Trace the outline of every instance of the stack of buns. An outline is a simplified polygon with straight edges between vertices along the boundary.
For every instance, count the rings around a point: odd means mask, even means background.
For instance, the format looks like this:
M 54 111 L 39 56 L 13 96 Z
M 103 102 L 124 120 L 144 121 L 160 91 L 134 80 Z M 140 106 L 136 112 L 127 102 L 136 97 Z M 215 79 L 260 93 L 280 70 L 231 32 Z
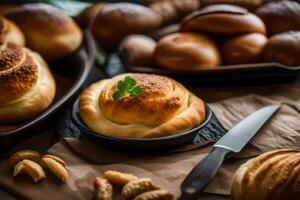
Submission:
M 26 4 L 17 7 L 7 12 L 5 16 L 0 16 L 0 94 L 0 124 L 5 125 L 22 122 L 33 119 L 44 111 L 50 106 L 54 99 L 56 91 L 56 84 L 50 69 L 45 61 L 56 61 L 63 58 L 73 52 L 80 46 L 82 39 L 82 34 L 80 30 L 72 19 L 60 10 L 51 6 L 43 4 Z

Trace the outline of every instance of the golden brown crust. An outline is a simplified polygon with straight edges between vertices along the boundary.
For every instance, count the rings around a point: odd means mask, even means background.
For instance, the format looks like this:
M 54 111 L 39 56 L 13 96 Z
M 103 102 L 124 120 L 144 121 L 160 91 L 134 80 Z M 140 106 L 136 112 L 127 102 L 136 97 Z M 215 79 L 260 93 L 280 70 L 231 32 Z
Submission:
M 104 177 L 111 183 L 118 186 L 123 186 L 129 182 L 133 180 L 137 180 L 139 178 L 131 174 L 119 172 L 117 171 L 109 170 L 104 173 Z
M 45 172 L 44 171 L 41 166 L 37 163 L 33 161 L 25 159 L 16 164 L 14 168 L 14 172 L 13 175 L 14 177 L 20 175 L 24 173 L 25 174 L 31 177 L 34 181 L 35 182 L 37 182 L 45 178 L 46 178 Z
M 231 5 L 223 4 L 208 6 L 187 16 L 182 22 L 181 27 L 181 31 L 198 31 L 205 32 L 222 35 L 233 35 L 249 33 L 258 32 L 256 33 L 266 34 L 266 30 L 265 26 L 263 22 L 260 18 L 244 9 L 241 7 Z
M 201 2 L 203 6 L 207 6 L 215 4 L 230 4 L 239 6 L 252 10 L 260 6 L 261 6 L 264 1 L 265 0 L 201 0 Z
M 294 150 L 282 149 L 280 150 L 276 150 L 265 153 L 247 162 L 240 167 L 235 174 L 233 180 L 231 193 L 233 200 L 248 200 L 252 199 L 259 200 L 295 200 L 299 199 L 300 169 L 300 150 Z
M 264 60 L 268 62 L 276 62 L 287 65 L 293 66 L 300 65 L 299 54 L 300 56 L 300 31 L 289 31 L 291 32 L 287 32 L 275 35 L 269 39 L 266 45 L 264 52 Z
M 15 153 L 11 156 L 9 160 L 10 164 L 10 166 L 14 167 L 16 164 L 26 159 L 29 160 L 33 161 L 38 163 L 40 160 L 41 156 L 38 152 L 30 150 L 22 150 L 20 151 L 19 151 Z
M 21 121 L 30 119 L 44 111 L 51 103 L 55 94 L 55 83 L 47 65 L 39 55 L 25 48 L 17 46 L 11 43 L 8 43 L 0 45 L 0 85 L 1 83 L 0 92 L 0 123 L 7 123 Z
M 49 155 L 47 155 L 42 157 L 40 162 L 43 167 L 50 170 L 61 182 L 66 182 L 68 178 L 68 173 L 65 167 L 65 162 L 59 158 L 55 156 Z
M 240 64 L 251 63 L 260 62 L 263 57 L 263 51 L 266 44 L 268 40 L 266 36 L 262 34 L 258 33 L 250 33 L 233 38 L 225 42 L 222 47 L 223 57 L 225 64 Z
M 156 42 L 151 38 L 147 36 L 143 35 L 130 35 L 125 38 L 120 45 L 120 50 L 122 54 L 123 55 L 130 66 L 148 66 L 152 67 L 153 65 L 153 55 L 156 44 Z
M 92 32 L 99 44 L 109 50 L 115 49 L 124 37 L 131 34 L 144 34 L 152 31 L 156 29 L 160 26 L 161 22 L 161 18 L 155 12 L 148 8 L 140 5 L 129 3 L 116 3 L 107 6 L 100 11 L 95 18 L 92 25 Z
M 174 33 L 161 38 L 157 44 L 154 54 L 154 59 L 161 67 L 169 69 L 182 70 L 194 70 L 206 68 L 212 68 L 221 65 L 221 56 L 218 48 L 214 41 L 204 35 L 195 33 Z
M 23 34 L 19 28 L 11 21 L 7 19 L 0 15 L 0 42 L 4 43 L 9 42 L 13 43 L 17 45 L 24 46 L 25 44 L 25 38 Z
M 255 13 L 263 20 L 267 28 L 268 32 L 269 35 L 273 35 L 278 33 L 287 32 L 285 31 L 299 30 L 300 28 L 300 5 L 298 2 L 292 1 L 274 1 L 276 2 L 272 2 L 268 3 L 257 9 Z
M 156 75 L 138 74 L 122 74 L 110 79 L 102 80 L 93 84 L 84 91 L 80 97 L 80 103 L 79 108 L 81 117 L 88 127 L 99 133 L 115 137 L 136 138 L 159 137 L 176 134 L 193 128 L 200 124 L 205 119 L 205 110 L 204 103 L 198 98 L 191 93 L 179 83 L 166 77 Z M 116 85 L 119 80 L 123 80 L 128 75 L 132 76 L 142 88 L 143 92 L 135 97 L 126 96 L 118 101 L 114 101 L 112 96 L 116 89 Z
M 127 183 L 122 189 L 121 195 L 125 200 L 128 199 L 132 199 L 138 195 L 148 191 L 159 189 L 160 189 L 160 187 L 154 184 L 151 179 L 147 178 L 143 178 L 135 180 L 134 180 Z
M 28 47 L 37 52 L 41 54 L 46 60 L 51 61 L 55 60 L 60 59 L 76 50 L 80 45 L 82 41 L 82 35 L 81 31 L 74 21 L 62 11 L 54 7 L 44 4 L 25 4 L 15 9 L 7 14 L 7 17 L 16 23 L 21 29 L 25 35 Z
M 112 200 L 113 198 L 113 188 L 111 184 L 105 179 L 100 177 L 96 177 L 95 181 L 94 182 L 94 200 Z

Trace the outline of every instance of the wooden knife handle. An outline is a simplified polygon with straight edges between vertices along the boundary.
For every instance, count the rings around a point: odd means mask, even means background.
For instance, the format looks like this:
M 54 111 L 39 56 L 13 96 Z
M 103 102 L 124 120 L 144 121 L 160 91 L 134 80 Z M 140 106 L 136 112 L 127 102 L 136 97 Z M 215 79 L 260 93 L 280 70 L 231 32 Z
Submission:
M 203 190 L 213 179 L 217 173 L 223 162 L 225 157 L 229 152 L 230 154 L 230 150 L 225 149 L 217 147 L 212 150 L 212 151 L 208 156 L 203 159 L 200 163 L 196 165 L 186 178 L 182 184 L 181 187 L 181 192 L 182 192 L 181 196 L 178 200 L 192 200 L 197 198 L 197 197 Z

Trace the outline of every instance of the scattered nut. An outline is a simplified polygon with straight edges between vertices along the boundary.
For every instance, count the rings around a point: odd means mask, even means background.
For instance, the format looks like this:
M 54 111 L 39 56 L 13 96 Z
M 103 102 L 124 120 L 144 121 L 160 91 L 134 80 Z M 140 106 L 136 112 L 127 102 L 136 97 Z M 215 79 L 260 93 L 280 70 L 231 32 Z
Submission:
M 39 161 L 41 157 L 41 156 L 38 152 L 30 150 L 21 150 L 23 151 L 19 151 L 15 153 L 11 156 L 9 160 L 11 167 L 13 167 L 18 163 L 21 161 L 25 160 L 25 159 L 34 161 L 35 162 L 39 162 Z
M 165 190 L 155 190 L 147 192 L 141 194 L 134 198 L 134 200 L 172 200 L 174 199 L 174 195 L 171 193 Z
M 27 175 L 31 177 L 35 182 L 37 182 L 42 179 L 46 178 L 46 176 L 44 171 L 41 166 L 37 163 L 33 161 L 26 159 L 25 159 L 21 161 L 16 165 L 15 164 L 13 176 L 17 176 L 23 173 L 23 172 Z
M 154 184 L 151 179 L 147 178 L 143 178 L 135 180 L 129 182 L 124 186 L 122 190 L 121 195 L 124 199 L 131 199 L 140 194 L 145 192 L 157 189 L 160 189 L 160 187 Z
M 135 175 L 120 172 L 111 170 L 104 172 L 104 177 L 111 183 L 118 186 L 123 186 L 129 182 L 138 179 L 138 177 L 134 176 Z
M 44 168 L 48 168 L 57 178 L 63 182 L 65 182 L 66 181 L 68 177 L 68 173 L 65 167 L 65 162 L 59 158 L 58 158 L 54 156 L 50 156 L 46 155 L 48 156 L 43 156 L 40 162 L 41 164 Z
M 96 177 L 95 181 L 94 182 L 94 199 L 97 200 L 112 200 L 113 198 L 113 188 L 111 184 L 105 179 L 100 177 Z

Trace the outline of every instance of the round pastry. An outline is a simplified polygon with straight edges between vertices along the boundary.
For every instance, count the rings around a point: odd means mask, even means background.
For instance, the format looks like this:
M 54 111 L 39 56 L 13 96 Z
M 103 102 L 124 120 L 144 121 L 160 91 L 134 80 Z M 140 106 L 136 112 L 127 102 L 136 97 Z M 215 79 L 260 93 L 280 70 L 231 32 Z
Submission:
M 268 62 L 276 62 L 291 66 L 300 65 L 300 61 L 299 57 L 300 53 L 300 31 L 289 31 L 291 32 L 287 32 L 275 35 L 269 39 L 266 45 L 264 52 L 264 60 Z
M 129 138 L 150 138 L 174 135 L 191 129 L 201 124 L 205 117 L 205 106 L 201 99 L 195 96 L 179 83 L 172 79 L 163 76 L 147 74 L 122 74 L 113 78 L 102 80 L 93 84 L 86 89 L 80 97 L 79 109 L 81 118 L 89 128 L 96 132 L 114 137 Z M 118 100 L 114 100 L 113 95 L 117 90 L 118 82 L 129 76 L 136 80 L 137 86 L 141 87 L 142 91 L 136 96 L 126 95 Z
M 105 2 L 101 2 L 99 3 L 93 4 L 93 5 L 83 10 L 80 14 L 76 16 L 76 22 L 83 28 L 87 28 L 91 25 L 92 21 L 100 10 L 101 10 L 106 6 L 110 4 Z
M 252 10 L 258 7 L 263 4 L 264 0 L 201 0 L 202 5 L 205 6 L 216 4 L 230 4 L 240 6 L 246 8 L 250 10 Z
M 22 121 L 31 119 L 39 114 L 49 107 L 55 96 L 55 83 L 47 64 L 44 61 L 40 55 L 26 48 L 18 46 L 12 43 L 6 43 L 0 45 L 0 99 L 0 123 L 9 123 Z
M 156 47 L 154 54 L 154 59 L 161 67 L 169 69 L 178 70 L 192 70 L 204 68 L 212 68 L 221 65 L 221 58 L 219 50 L 217 46 L 214 41 L 204 35 L 199 34 L 195 33 L 174 33 L 160 39 Z
M 114 50 L 125 36 L 132 34 L 145 34 L 150 32 L 156 29 L 160 26 L 161 22 L 160 16 L 150 9 L 146 7 L 140 5 L 129 3 L 116 3 L 104 7 L 97 15 L 94 20 L 92 24 L 92 32 L 97 41 L 101 45 L 107 50 Z
M 256 14 L 263 20 L 267 28 L 268 32 L 269 35 L 273 35 L 279 33 L 288 31 L 293 30 L 299 30 L 300 28 L 300 5 L 298 2 L 292 1 L 280 1 L 276 2 L 271 2 L 264 5 L 256 10 Z
M 73 52 L 81 45 L 82 39 L 82 35 L 81 31 L 74 21 L 62 11 L 52 6 L 44 4 L 25 4 L 19 7 L 18 7 L 11 12 L 9 12 L 6 16 L 13 21 L 18 25 L 25 35 L 27 46 L 31 49 L 41 54 L 47 61 L 52 61 L 60 59 Z
M 179 0 L 159 0 L 161 1 L 156 1 L 150 4 L 149 7 L 150 8 L 159 14 L 162 18 L 163 23 L 164 25 L 171 24 L 175 23 L 179 21 L 185 16 L 197 10 L 200 6 L 200 1 L 198 0 L 183 0 L 185 1 Z
M 144 35 L 130 35 L 125 38 L 122 42 L 120 46 L 120 50 L 122 54 L 126 59 L 127 60 L 129 65 L 132 66 L 153 66 L 153 55 L 156 44 L 156 42 L 151 38 Z
M 17 45 L 24 46 L 25 44 L 25 38 L 22 32 L 21 31 L 14 23 L 0 15 L 0 42 L 4 43 L 7 42 L 11 42 Z
M 249 33 L 258 32 L 256 33 L 266 34 L 266 29 L 264 24 L 260 18 L 241 7 L 231 5 L 223 4 L 214 5 L 208 6 L 187 16 L 182 22 L 181 27 L 181 31 L 197 31 L 210 33 L 222 35 L 233 35 Z
M 259 62 L 262 58 L 264 48 L 268 40 L 266 36 L 262 34 L 258 33 L 249 33 L 251 34 L 247 34 L 236 37 L 225 42 L 222 47 L 223 57 L 225 64 L 237 64 L 252 63 Z
M 265 153 L 247 162 L 241 166 L 236 172 L 234 176 L 232 185 L 231 194 L 233 200 L 298 200 L 300 192 L 299 190 L 300 178 L 300 150 L 295 150 L 282 149 L 280 150 L 276 150 Z

